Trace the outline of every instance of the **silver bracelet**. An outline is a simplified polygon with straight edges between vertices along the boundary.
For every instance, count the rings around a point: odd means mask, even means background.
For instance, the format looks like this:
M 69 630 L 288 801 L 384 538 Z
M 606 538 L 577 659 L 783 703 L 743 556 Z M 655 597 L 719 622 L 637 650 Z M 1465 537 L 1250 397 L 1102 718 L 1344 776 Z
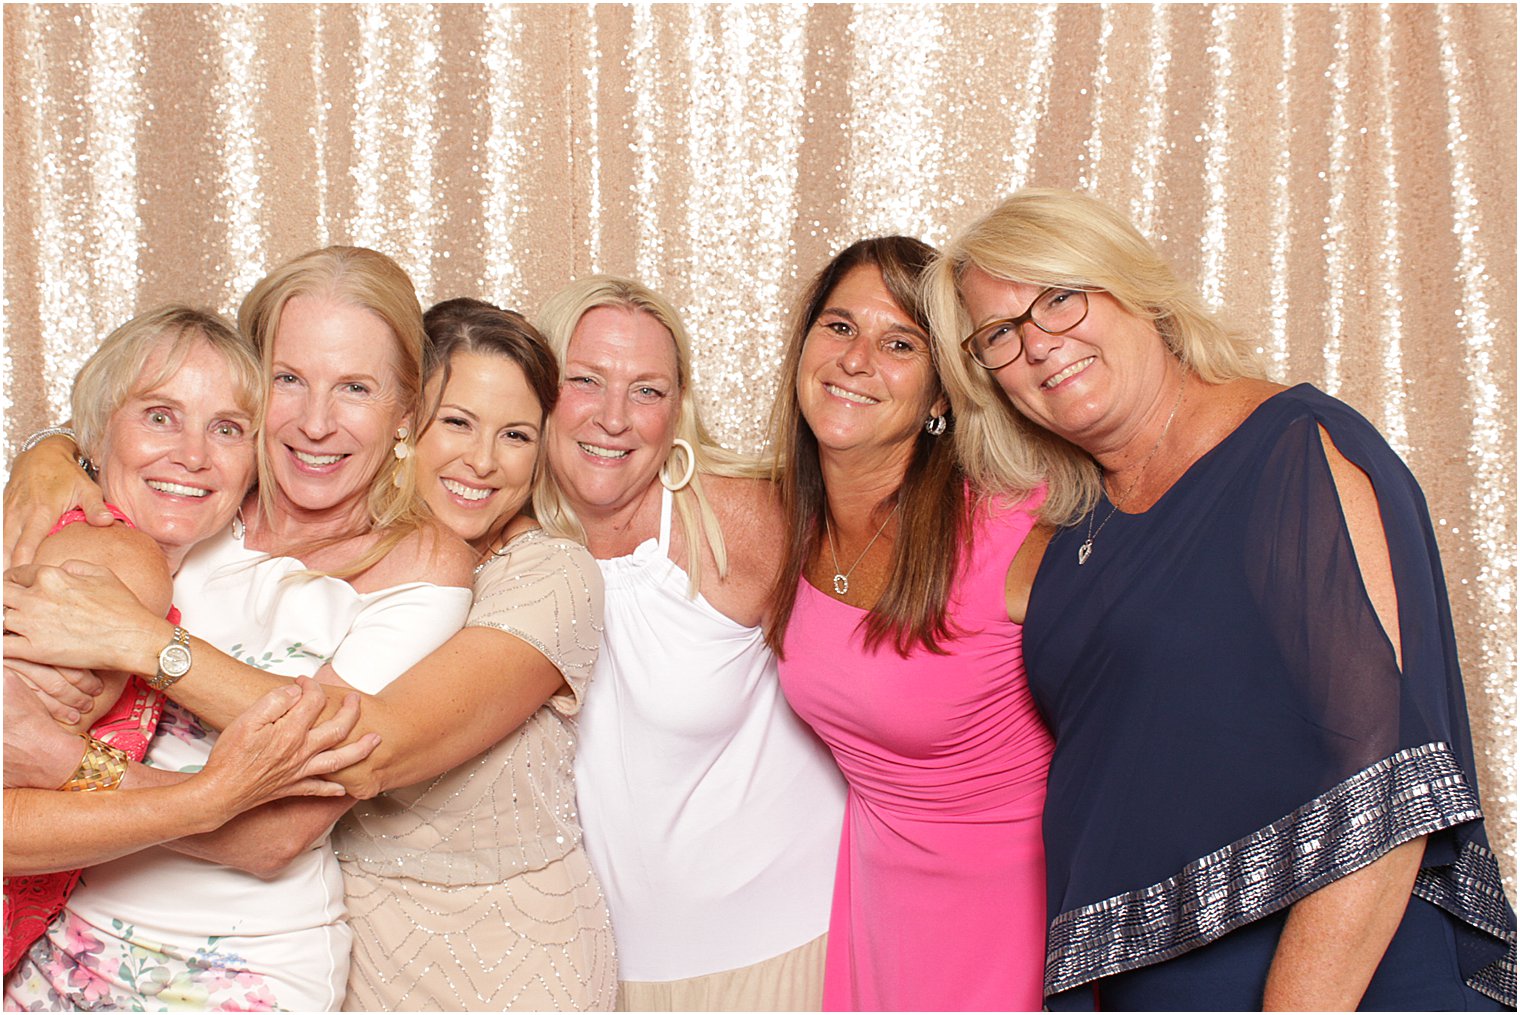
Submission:
M 56 426 L 41 429 L 28 436 L 22 444 L 17 454 L 22 454 L 31 450 L 38 444 L 49 437 L 58 436 L 66 436 L 77 445 L 77 437 L 73 429 L 65 426 Z

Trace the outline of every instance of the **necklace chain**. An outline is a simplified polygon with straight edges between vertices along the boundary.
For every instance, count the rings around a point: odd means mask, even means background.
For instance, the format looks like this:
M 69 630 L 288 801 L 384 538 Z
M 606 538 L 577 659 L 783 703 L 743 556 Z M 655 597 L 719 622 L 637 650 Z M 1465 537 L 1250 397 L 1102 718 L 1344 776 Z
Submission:
M 1112 500 L 1110 511 L 1094 532 L 1094 522 L 1097 509 L 1095 504 L 1089 515 L 1088 533 L 1087 538 L 1079 548 L 1077 554 L 1079 566 L 1085 564 L 1091 554 L 1095 538 L 1120 509 L 1121 504 L 1127 501 L 1137 488 L 1148 466 L 1166 437 L 1181 405 L 1186 388 L 1186 379 L 1184 378 L 1177 397 L 1160 434 L 1138 469 L 1134 478 L 1120 496 Z
M 824 513 L 825 528 L 836 572 L 833 577 L 833 588 L 836 595 L 844 598 L 848 593 L 850 576 L 870 549 L 881 535 L 887 524 L 897 512 L 898 508 L 894 509 L 883 521 L 876 532 L 856 560 L 847 571 L 841 571 L 831 528 L 829 525 L 827 509 Z

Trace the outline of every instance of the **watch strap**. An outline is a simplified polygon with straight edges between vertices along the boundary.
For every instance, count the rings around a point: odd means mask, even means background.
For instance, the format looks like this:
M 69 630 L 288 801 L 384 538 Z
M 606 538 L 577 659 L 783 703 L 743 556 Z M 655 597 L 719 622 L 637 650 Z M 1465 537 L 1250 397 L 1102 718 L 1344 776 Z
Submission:
M 148 678 L 147 683 L 156 690 L 164 691 L 183 677 L 189 670 L 189 634 L 183 627 L 175 625 L 172 640 L 160 653 L 158 667 L 154 676 Z M 166 672 L 164 664 L 171 654 L 183 654 L 184 660 L 183 668 L 173 667 L 178 672 Z

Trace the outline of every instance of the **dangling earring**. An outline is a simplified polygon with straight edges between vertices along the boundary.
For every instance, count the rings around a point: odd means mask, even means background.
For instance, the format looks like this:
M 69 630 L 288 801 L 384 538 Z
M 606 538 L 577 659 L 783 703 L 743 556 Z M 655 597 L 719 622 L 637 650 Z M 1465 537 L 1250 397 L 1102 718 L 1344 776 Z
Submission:
M 924 425 L 925 431 L 932 437 L 939 437 L 947 430 L 947 417 L 944 415 L 934 415 L 928 418 Z
M 395 438 L 396 442 L 393 448 L 394 457 L 398 460 L 405 460 L 411 453 L 410 447 L 406 442 L 409 435 L 409 429 L 405 426 L 401 426 L 397 429 Z
M 690 443 L 683 439 L 677 437 L 673 442 L 672 455 L 674 455 L 676 446 L 685 450 L 687 460 L 685 472 L 678 482 L 672 482 L 668 475 L 670 463 L 669 458 L 661 468 L 659 474 L 660 481 L 664 487 L 672 492 L 676 492 L 686 487 L 690 482 L 694 474 L 696 465 L 694 452 Z

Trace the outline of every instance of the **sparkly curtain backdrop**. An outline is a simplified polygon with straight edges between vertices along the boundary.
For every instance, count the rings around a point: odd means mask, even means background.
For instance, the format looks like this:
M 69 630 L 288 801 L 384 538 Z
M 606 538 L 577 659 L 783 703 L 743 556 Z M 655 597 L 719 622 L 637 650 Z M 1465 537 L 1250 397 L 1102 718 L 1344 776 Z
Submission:
M 806 274 L 852 238 L 892 231 L 936 241 L 1021 184 L 1084 187 L 1129 212 L 1206 294 L 1254 335 L 1277 380 L 1310 380 L 1355 405 L 1380 427 L 1425 485 L 1444 555 L 1493 835 L 1513 890 L 1515 716 L 1515 10 L 1507 6 L 503 6 L 10 6 L 4 8 L 4 244 L 6 456 L 28 430 L 64 414 L 69 383 L 82 358 L 113 325 L 163 299 L 191 300 L 229 311 L 269 265 L 308 248 L 339 241 L 371 245 L 398 257 L 427 301 L 466 293 L 530 311 L 569 277 L 595 270 L 631 273 L 671 295 L 696 336 L 695 376 L 713 430 L 734 447 L 759 448 L 776 379 L 785 307 Z

